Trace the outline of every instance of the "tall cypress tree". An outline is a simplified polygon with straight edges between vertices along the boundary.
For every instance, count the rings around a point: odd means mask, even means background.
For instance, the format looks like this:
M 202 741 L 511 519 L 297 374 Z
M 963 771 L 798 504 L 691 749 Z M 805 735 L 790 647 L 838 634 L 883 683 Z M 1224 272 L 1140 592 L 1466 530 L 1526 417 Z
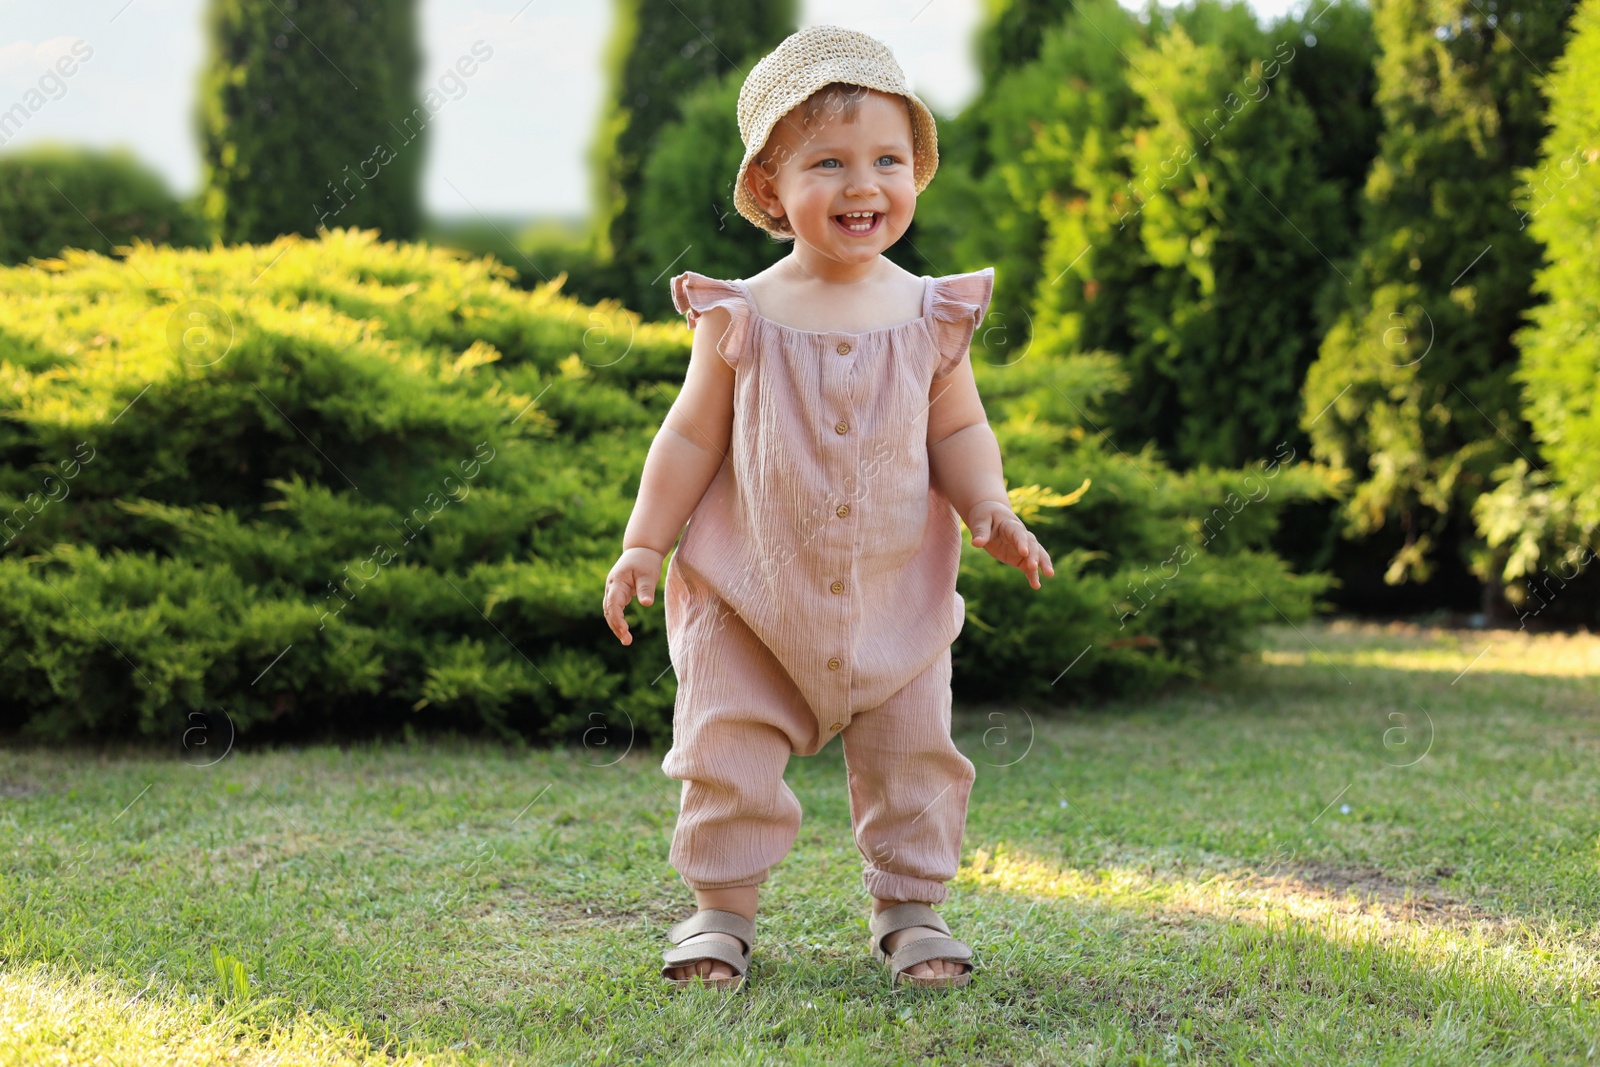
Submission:
M 1523 384 L 1527 413 L 1542 452 L 1579 507 L 1578 520 L 1590 527 L 1600 526 L 1600 321 L 1595 313 L 1600 294 L 1600 0 L 1586 0 L 1575 22 L 1573 40 L 1550 78 L 1551 130 L 1544 143 L 1539 165 L 1525 172 L 1521 218 L 1543 247 L 1545 261 L 1533 282 L 1535 291 L 1549 298 L 1530 313 L 1533 324 L 1520 334 L 1522 365 L 1515 376 Z
M 1511 375 L 1516 359 L 1511 339 L 1531 301 L 1529 288 L 1538 253 L 1513 202 L 1517 171 L 1534 162 L 1544 130 L 1540 79 L 1562 47 L 1573 0 L 1374 0 L 1374 23 L 1380 46 L 1377 101 L 1386 123 L 1364 195 L 1362 251 L 1350 268 L 1349 300 L 1324 340 L 1307 377 L 1302 421 L 1318 458 L 1354 476 L 1354 490 L 1342 509 L 1346 535 L 1360 539 L 1383 532 L 1398 544 L 1385 576 L 1390 583 L 1429 578 L 1437 551 L 1455 554 L 1485 580 L 1498 570 L 1471 523 L 1470 508 L 1497 468 L 1519 452 L 1534 454 Z
M 1522 353 L 1514 377 L 1522 389 L 1523 409 L 1544 462 L 1541 469 L 1519 455 L 1498 473 L 1499 488 L 1479 499 L 1474 515 L 1492 546 L 1508 545 L 1510 551 L 1502 579 L 1520 585 L 1521 610 L 1543 613 L 1547 601 L 1555 602 L 1551 615 L 1593 623 L 1600 615 L 1594 591 L 1600 568 L 1593 565 L 1600 528 L 1600 319 L 1595 312 L 1600 286 L 1600 0 L 1585 0 L 1574 16 L 1572 40 L 1552 71 L 1548 86 L 1550 128 L 1537 166 L 1524 172 L 1518 203 L 1521 221 L 1544 250 L 1532 288 L 1547 300 L 1529 310 L 1530 323 L 1516 335 Z M 1588 593 L 1566 590 L 1566 584 L 1587 567 Z
M 416 0 L 211 0 L 206 14 L 210 54 L 202 77 L 198 121 L 203 170 L 205 211 L 225 243 L 269 241 L 286 232 L 313 236 L 320 227 L 351 226 L 379 229 L 385 239 L 414 239 L 421 223 L 420 183 L 428 121 L 447 99 L 437 92 L 417 98 L 422 59 L 416 24 Z
M 645 306 L 644 293 L 661 284 L 654 259 L 641 246 L 639 202 L 645 163 L 663 129 L 680 119 L 682 103 L 692 89 L 733 69 L 743 73 L 797 28 L 797 0 L 615 0 L 613 29 L 605 60 L 609 85 L 597 135 L 589 153 L 594 185 L 594 238 L 596 254 L 609 263 L 606 280 L 612 291 L 629 307 Z M 729 174 L 727 195 L 731 206 L 733 176 Z M 711 205 L 705 205 L 704 218 L 713 223 Z M 762 236 L 740 220 L 755 241 Z

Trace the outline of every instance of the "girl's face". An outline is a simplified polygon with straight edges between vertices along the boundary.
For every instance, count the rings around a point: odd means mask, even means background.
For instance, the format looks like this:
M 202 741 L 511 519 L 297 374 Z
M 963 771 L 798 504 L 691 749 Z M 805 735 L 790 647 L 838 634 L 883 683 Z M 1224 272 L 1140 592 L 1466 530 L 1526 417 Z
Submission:
M 912 127 L 907 104 L 900 96 L 856 88 L 857 115 L 854 122 L 846 121 L 838 111 L 823 107 L 808 129 L 803 122 L 805 103 L 797 106 L 775 125 L 763 153 L 747 172 L 747 182 L 758 203 L 774 218 L 786 216 L 797 240 L 826 257 L 848 264 L 872 260 L 906 233 L 913 218 L 916 198 Z M 843 217 L 851 212 L 871 212 L 870 217 Z

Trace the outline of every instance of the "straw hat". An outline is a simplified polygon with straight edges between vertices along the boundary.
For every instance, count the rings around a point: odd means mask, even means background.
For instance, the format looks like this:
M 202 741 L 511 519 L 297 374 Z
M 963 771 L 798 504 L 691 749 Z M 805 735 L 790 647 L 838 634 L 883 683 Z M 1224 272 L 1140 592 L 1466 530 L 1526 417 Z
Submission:
M 820 24 L 792 34 L 752 69 L 741 86 L 737 107 L 739 130 L 746 149 L 735 182 L 735 206 L 749 222 L 772 233 L 783 234 L 773 218 L 764 212 L 745 185 L 746 169 L 764 147 L 774 125 L 796 106 L 829 82 L 842 82 L 905 97 L 912 116 L 915 189 L 920 194 L 934 177 L 938 161 L 936 124 L 930 110 L 910 89 L 904 74 L 889 47 L 869 35 L 839 26 Z

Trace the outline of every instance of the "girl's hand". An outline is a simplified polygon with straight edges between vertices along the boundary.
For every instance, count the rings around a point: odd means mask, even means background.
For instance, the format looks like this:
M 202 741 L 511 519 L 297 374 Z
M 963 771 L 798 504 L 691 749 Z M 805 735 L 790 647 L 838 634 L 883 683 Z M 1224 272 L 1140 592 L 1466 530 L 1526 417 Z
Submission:
M 625 549 L 607 576 L 603 607 L 604 616 L 612 631 L 624 645 L 631 645 L 632 638 L 622 611 L 637 593 L 640 604 L 647 606 L 653 603 L 664 557 L 663 553 L 644 547 Z
M 1048 576 L 1054 575 L 1053 565 L 1048 554 L 1009 506 L 998 501 L 986 500 L 974 505 L 967 521 L 974 547 L 982 547 L 1002 563 L 1019 566 L 1027 576 L 1033 588 L 1040 589 L 1039 573 L 1041 569 Z

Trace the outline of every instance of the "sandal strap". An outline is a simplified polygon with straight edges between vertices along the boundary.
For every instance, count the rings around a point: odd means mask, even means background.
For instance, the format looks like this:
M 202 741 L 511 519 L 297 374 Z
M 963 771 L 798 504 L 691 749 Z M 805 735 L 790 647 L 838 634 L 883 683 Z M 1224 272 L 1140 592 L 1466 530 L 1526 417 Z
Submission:
M 959 961 L 969 961 L 974 953 L 967 943 L 954 938 L 929 936 L 905 944 L 887 960 L 891 971 L 896 974 L 920 963 L 936 959 Z M 973 969 L 973 965 L 969 962 L 964 964 L 968 973 Z
M 755 921 L 730 911 L 719 909 L 705 909 L 672 926 L 667 933 L 667 940 L 675 945 L 698 934 L 711 932 L 727 934 L 735 937 L 744 943 L 746 956 L 753 942 Z M 737 951 L 724 943 L 714 942 L 723 945 L 731 951 Z M 697 943 L 696 949 L 703 947 Z
M 662 955 L 664 965 L 661 972 L 663 977 L 670 977 L 669 970 L 704 959 L 713 959 L 727 964 L 734 969 L 736 974 L 743 975 L 749 967 L 750 957 L 748 952 L 743 952 L 731 945 L 718 941 L 709 941 L 687 946 L 680 946 L 665 950 Z
M 881 948 L 883 939 L 887 934 L 913 927 L 924 926 L 938 930 L 948 936 L 951 932 L 943 918 L 927 903 L 907 901 L 894 905 L 871 917 L 869 921 L 873 950 L 880 960 L 886 957 Z

